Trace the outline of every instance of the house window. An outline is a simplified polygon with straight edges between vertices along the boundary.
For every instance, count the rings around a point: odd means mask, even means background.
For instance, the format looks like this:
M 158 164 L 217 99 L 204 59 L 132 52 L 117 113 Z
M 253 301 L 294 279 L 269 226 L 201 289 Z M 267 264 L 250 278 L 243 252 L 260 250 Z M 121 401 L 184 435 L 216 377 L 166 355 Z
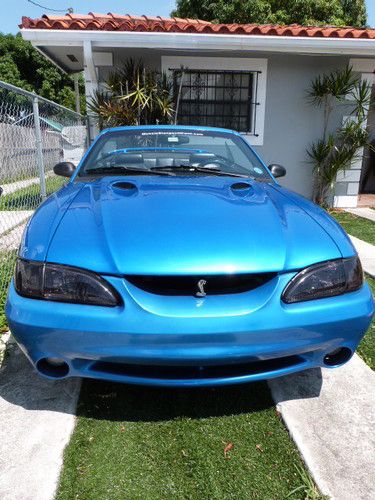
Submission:
M 161 56 L 161 69 L 174 79 L 174 93 L 176 107 L 179 87 L 182 84 L 178 106 L 179 110 L 177 118 L 177 124 L 212 126 L 231 128 L 246 135 L 246 139 L 252 146 L 263 146 L 264 142 L 267 88 L 268 61 L 264 58 L 231 57 L 207 56 L 201 57 L 194 55 L 187 56 L 181 55 Z
M 259 104 L 257 101 L 259 76 L 261 71 L 224 70 L 186 69 L 172 69 L 173 73 L 175 107 L 177 111 L 177 123 L 184 125 L 213 126 L 233 129 L 257 137 L 257 108 Z

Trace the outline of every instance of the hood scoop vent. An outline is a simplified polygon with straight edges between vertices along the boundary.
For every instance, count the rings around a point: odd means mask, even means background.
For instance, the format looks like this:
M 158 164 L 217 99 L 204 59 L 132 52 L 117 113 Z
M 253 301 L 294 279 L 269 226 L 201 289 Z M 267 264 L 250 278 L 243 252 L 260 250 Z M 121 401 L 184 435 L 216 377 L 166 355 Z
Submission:
M 236 182 L 231 185 L 231 190 L 235 195 L 239 196 L 243 196 L 252 195 L 254 191 L 252 186 L 250 183 L 244 182 Z
M 115 190 L 116 191 L 121 191 L 122 193 L 123 194 L 127 196 L 131 196 L 137 193 L 138 193 L 138 188 L 135 183 L 124 181 L 117 181 L 112 184 L 112 186 Z

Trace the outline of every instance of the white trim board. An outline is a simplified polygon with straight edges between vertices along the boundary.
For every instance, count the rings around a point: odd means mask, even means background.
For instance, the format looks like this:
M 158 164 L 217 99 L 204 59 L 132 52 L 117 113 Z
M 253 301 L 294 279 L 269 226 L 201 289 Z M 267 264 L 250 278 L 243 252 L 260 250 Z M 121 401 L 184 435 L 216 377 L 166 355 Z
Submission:
M 265 58 L 234 58 L 212 57 L 176 56 L 162 56 L 161 61 L 162 70 L 168 73 L 170 68 L 179 68 L 182 66 L 194 70 L 231 70 L 260 71 L 258 78 L 257 100 L 259 104 L 256 111 L 256 130 L 257 136 L 249 135 L 245 135 L 249 143 L 256 146 L 263 145 L 266 99 L 267 67 L 268 62 Z
M 324 55 L 331 54 L 375 57 L 375 40 L 371 39 L 309 37 L 249 35 L 178 33 L 150 32 L 125 32 L 90 30 L 61 30 L 39 29 L 21 29 L 21 33 L 24 39 L 31 41 L 34 45 L 47 46 L 82 46 L 84 40 L 90 40 L 97 47 L 116 47 L 165 48 L 204 50 L 210 49 L 217 50 L 252 51 L 266 51 L 288 53 L 319 54 Z

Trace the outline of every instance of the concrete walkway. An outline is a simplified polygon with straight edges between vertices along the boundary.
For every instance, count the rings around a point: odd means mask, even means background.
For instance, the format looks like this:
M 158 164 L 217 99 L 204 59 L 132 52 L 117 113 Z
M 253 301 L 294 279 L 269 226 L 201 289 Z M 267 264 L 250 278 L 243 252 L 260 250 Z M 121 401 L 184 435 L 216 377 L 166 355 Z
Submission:
M 40 182 L 40 178 L 38 177 L 34 177 L 30 178 L 17 181 L 11 183 L 1 184 L 2 190 L 3 188 L 3 192 L 2 194 L 3 196 L 11 194 L 17 191 L 25 188 L 35 184 L 39 184 Z M 52 175 L 53 175 L 53 171 L 50 170 L 45 172 L 45 177 L 46 179 Z
M 18 250 L 24 229 L 27 222 L 27 218 L 26 220 L 6 233 L 7 234 L 0 235 L 0 250 L 4 250 L 8 252 L 11 251 Z
M 345 211 L 357 216 L 364 218 L 365 218 L 374 222 L 375 222 L 375 210 L 370 208 L 360 207 L 358 208 L 351 208 L 345 209 Z
M 350 237 L 353 243 L 356 248 L 361 260 L 364 269 L 367 274 L 369 274 L 375 278 L 375 246 L 368 243 L 353 236 Z M 375 210 L 370 208 L 360 207 L 359 208 L 345 209 L 345 211 L 352 214 L 366 219 L 371 221 L 375 223 Z
M 291 434 L 323 494 L 327 495 L 333 500 L 369 500 L 375 497 L 375 374 L 356 354 L 349 363 L 338 369 L 315 369 L 269 381 L 273 397 Z
M 69 441 L 75 422 L 74 415 L 79 392 L 80 383 L 79 379 L 52 382 L 46 381 L 35 374 L 30 364 L 15 344 L 10 344 L 8 348 L 7 359 L 0 373 L 0 496 L 1 500 L 53 500 L 63 460 L 62 456 L 64 448 Z
M 361 261 L 364 271 L 371 276 L 375 278 L 375 246 L 368 243 L 364 241 L 350 235 L 351 240 L 357 251 Z
M 21 240 L 22 234 L 28 220 L 34 212 L 32 211 L 0 211 L 0 250 L 9 251 L 17 250 Z
M 17 226 L 29 218 L 33 213 L 33 211 L 23 210 L 18 211 L 14 210 L 15 211 L 0 211 L 0 235 L 7 232 L 13 228 Z
M 375 373 L 355 354 L 351 361 L 342 367 L 334 370 L 324 369 L 316 369 L 269 381 L 272 394 L 287 427 L 322 493 L 329 496 L 333 500 L 366 500 L 375 499 Z M 354 237 L 350 236 L 361 260 L 365 272 L 375 277 L 375 246 Z
M 40 180 L 39 177 L 33 177 L 35 178 L 31 178 L 14 182 L 13 183 L 3 184 L 1 186 L 3 189 L 3 194 L 4 196 L 15 192 L 26 187 L 30 186 L 34 184 L 39 184 Z

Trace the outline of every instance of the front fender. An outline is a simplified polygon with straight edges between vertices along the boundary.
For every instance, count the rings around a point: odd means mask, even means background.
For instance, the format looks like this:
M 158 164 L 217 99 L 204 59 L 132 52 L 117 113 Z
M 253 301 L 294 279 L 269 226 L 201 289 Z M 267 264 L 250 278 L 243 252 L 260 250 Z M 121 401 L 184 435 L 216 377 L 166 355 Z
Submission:
M 330 236 L 337 246 L 343 258 L 348 258 L 357 255 L 355 248 L 347 234 L 337 221 L 333 218 L 324 210 L 313 202 L 290 190 L 279 186 L 274 186 L 274 188 L 297 204 L 301 208 L 316 222 L 323 228 L 326 233 Z
M 39 207 L 35 212 L 29 221 L 24 231 L 21 242 L 19 253 L 20 257 L 27 259 L 39 261 L 44 261 L 46 257 L 50 242 L 67 209 L 84 184 L 77 184 L 69 183 L 54 194 L 48 197 Z

